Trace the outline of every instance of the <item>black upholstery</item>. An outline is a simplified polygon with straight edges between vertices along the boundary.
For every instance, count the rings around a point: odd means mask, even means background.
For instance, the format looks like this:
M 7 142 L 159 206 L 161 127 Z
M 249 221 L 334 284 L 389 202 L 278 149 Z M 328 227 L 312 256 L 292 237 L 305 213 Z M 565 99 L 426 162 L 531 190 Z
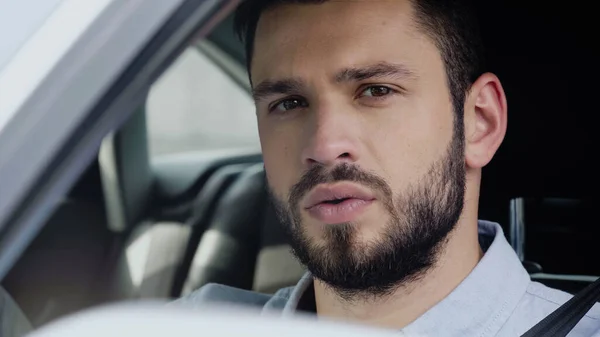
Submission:
M 191 265 L 190 271 L 182 292 L 184 295 L 209 282 L 216 282 L 246 289 L 252 289 L 253 278 L 260 237 L 260 233 L 258 229 L 264 214 L 264 206 L 266 202 L 266 191 L 264 187 L 263 164 L 257 164 L 246 169 L 224 194 L 216 206 L 211 223 L 203 234 Z
M 291 252 L 290 247 L 282 226 L 275 214 L 270 203 L 266 205 L 266 212 L 260 228 L 261 232 L 260 250 L 258 253 L 253 285 L 253 290 L 265 293 L 273 293 L 282 288 L 292 286 L 296 284 L 305 271 L 305 267 L 300 264 L 295 258 Z
M 184 283 L 188 275 L 194 256 L 203 233 L 209 226 L 213 216 L 217 203 L 227 189 L 235 180 L 250 164 L 239 164 L 235 165 L 230 165 L 222 167 L 212 174 L 194 201 L 193 206 L 193 213 L 191 219 L 186 223 L 191 229 L 191 233 L 180 269 L 177 273 L 174 283 L 173 296 L 179 296 Z
M 267 199 L 263 166 L 261 163 L 246 167 L 222 196 L 216 205 L 214 212 L 197 248 L 182 291 L 182 296 L 210 282 L 214 282 L 271 294 L 280 288 L 294 285 L 304 272 L 304 268 L 294 258 L 290 251 L 284 232 Z M 240 169 L 241 165 L 222 169 L 228 172 Z M 207 209 L 206 204 L 202 205 L 198 202 L 197 207 L 200 211 Z

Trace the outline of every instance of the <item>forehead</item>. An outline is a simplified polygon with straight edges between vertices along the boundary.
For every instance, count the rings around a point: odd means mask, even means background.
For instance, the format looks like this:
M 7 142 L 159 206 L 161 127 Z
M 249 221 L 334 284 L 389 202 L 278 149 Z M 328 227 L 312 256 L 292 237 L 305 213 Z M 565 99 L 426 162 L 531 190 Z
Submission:
M 259 80 L 276 76 L 300 76 L 303 69 L 313 69 L 318 64 L 323 70 L 328 66 L 352 66 L 377 62 L 385 62 L 410 64 L 411 60 L 417 62 L 427 50 L 438 52 L 427 37 L 419 31 L 415 23 L 412 7 L 409 0 L 331 0 L 320 4 L 292 4 L 280 5 L 266 11 L 262 14 L 257 27 L 251 69 L 253 79 Z

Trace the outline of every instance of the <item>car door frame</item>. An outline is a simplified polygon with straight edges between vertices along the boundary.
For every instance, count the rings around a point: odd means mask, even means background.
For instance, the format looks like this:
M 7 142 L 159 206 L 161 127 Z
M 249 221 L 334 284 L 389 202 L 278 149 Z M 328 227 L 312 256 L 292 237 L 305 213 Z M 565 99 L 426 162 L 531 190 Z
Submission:
M 170 1 L 167 7 L 162 0 L 145 1 L 114 1 L 90 27 L 22 105 L 0 134 L 0 144 L 11 144 L 3 147 L 0 163 L 0 181 L 4 182 L 0 196 L 0 277 L 1 280 L 38 232 L 58 203 L 94 158 L 104 136 L 117 129 L 139 106 L 143 105 L 150 86 L 191 41 L 207 34 L 219 21 L 236 7 L 240 0 L 184 0 Z M 131 44 L 127 49 L 128 53 L 110 54 L 126 44 Z M 129 30 L 139 30 L 138 34 L 128 35 Z M 66 71 L 73 76 L 61 76 Z

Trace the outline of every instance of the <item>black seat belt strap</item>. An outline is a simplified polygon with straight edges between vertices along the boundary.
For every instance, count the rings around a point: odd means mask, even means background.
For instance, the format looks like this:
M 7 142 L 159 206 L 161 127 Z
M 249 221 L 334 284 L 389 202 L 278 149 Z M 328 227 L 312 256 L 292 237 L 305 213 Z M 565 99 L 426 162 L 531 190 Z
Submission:
M 578 293 L 573 297 L 525 333 L 520 337 L 565 337 L 577 324 L 593 306 L 596 302 L 600 301 L 600 277 L 598 279 Z

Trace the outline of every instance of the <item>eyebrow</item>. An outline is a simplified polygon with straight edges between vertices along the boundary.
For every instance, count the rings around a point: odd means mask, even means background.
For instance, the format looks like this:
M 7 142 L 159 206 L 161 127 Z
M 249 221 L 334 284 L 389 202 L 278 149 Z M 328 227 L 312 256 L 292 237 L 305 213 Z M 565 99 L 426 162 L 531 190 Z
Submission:
M 351 67 L 343 69 L 336 73 L 334 77 L 336 83 L 361 81 L 374 78 L 389 77 L 393 77 L 397 79 L 411 79 L 417 77 L 410 69 L 403 65 L 384 62 L 362 67 Z M 285 95 L 296 94 L 301 91 L 305 87 L 304 83 L 301 79 L 293 78 L 287 78 L 279 80 L 266 80 L 255 86 L 252 90 L 252 95 L 255 102 L 263 100 L 273 95 Z
M 262 82 L 256 86 L 252 89 L 252 93 L 253 99 L 257 102 L 262 100 L 270 96 L 278 94 L 283 94 L 285 95 L 293 93 L 298 93 L 304 86 L 302 80 L 291 78 L 286 79 L 276 80 L 275 81 L 267 80 Z
M 413 71 L 404 65 L 385 62 L 375 64 L 363 67 L 352 67 L 344 69 L 338 72 L 335 77 L 336 82 L 340 83 L 347 82 L 362 81 L 368 79 L 384 77 L 393 77 L 399 79 L 412 79 L 416 77 Z

